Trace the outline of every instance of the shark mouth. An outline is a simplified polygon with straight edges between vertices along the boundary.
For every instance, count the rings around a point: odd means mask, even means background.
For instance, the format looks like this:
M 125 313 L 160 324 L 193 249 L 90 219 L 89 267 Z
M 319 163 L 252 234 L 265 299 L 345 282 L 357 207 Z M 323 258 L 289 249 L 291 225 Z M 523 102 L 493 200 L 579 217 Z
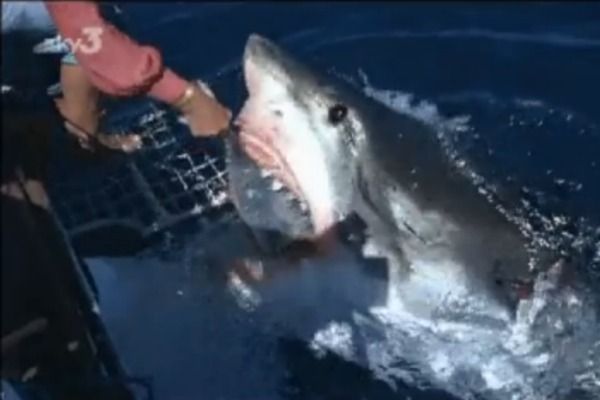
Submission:
M 254 130 L 248 126 L 242 117 L 235 122 L 239 125 L 238 138 L 239 148 L 257 168 L 260 172 L 260 177 L 274 196 L 282 196 L 285 204 L 282 212 L 281 207 L 277 207 L 277 202 L 272 203 L 273 209 L 269 210 L 270 216 L 263 216 L 267 218 L 273 218 L 271 222 L 263 221 L 262 223 L 268 225 L 279 225 L 276 221 L 282 218 L 288 221 L 284 233 L 294 240 L 305 240 L 316 243 L 318 249 L 325 251 L 334 243 L 335 237 L 333 212 L 329 212 L 329 208 L 311 201 L 302 186 L 299 179 L 290 165 L 290 161 L 279 147 L 275 145 L 269 136 L 270 131 Z M 262 184 L 257 187 L 264 187 Z M 283 217 L 279 212 L 284 213 Z
M 272 185 L 271 189 L 275 191 L 286 190 L 293 194 L 296 199 L 300 201 L 301 206 L 305 211 L 307 208 L 307 201 L 301 189 L 299 182 L 288 164 L 286 159 L 276 146 L 275 147 L 267 135 L 263 135 L 259 132 L 249 130 L 247 125 L 240 121 L 240 126 L 239 138 L 241 147 L 245 152 L 257 165 L 261 170 L 261 176 L 266 179 L 272 178 Z
M 271 189 L 275 191 L 287 191 L 286 195 L 294 199 L 303 213 L 308 212 L 312 226 L 312 232 L 310 237 L 302 237 L 302 239 L 318 239 L 333 225 L 334 219 L 332 209 L 322 202 L 312 198 L 307 190 L 316 191 L 307 180 L 306 176 L 300 178 L 294 169 L 306 169 L 310 167 L 310 159 L 306 158 L 296 144 L 289 143 L 289 132 L 284 133 L 285 126 L 281 116 L 274 115 L 260 95 L 259 88 L 251 85 L 257 80 L 247 79 L 250 95 L 236 120 L 235 124 L 239 130 L 239 144 L 242 151 L 260 168 L 262 177 L 266 179 L 272 179 Z
M 300 239 L 315 239 L 318 229 L 309 206 L 309 201 L 303 191 L 299 181 L 284 154 L 274 142 L 277 129 L 257 125 L 252 118 L 248 119 L 246 111 L 243 110 L 236 121 L 239 130 L 238 134 L 239 146 L 244 153 L 253 161 L 260 170 L 260 176 L 267 183 L 270 190 L 280 193 L 288 200 L 289 204 L 300 210 L 302 216 L 310 218 L 312 223 L 311 233 Z M 247 104 L 251 104 L 250 99 Z
M 291 77 L 282 69 L 286 64 L 285 58 L 280 55 L 271 43 L 257 36 L 251 36 L 245 48 L 243 64 L 243 71 L 248 97 L 234 123 L 239 131 L 239 148 L 261 170 L 264 177 L 273 179 L 271 189 L 288 191 L 290 196 L 295 198 L 301 209 L 308 211 L 312 227 L 310 237 L 304 235 L 302 239 L 315 240 L 330 245 L 336 219 L 333 183 L 329 176 L 328 155 L 323 143 L 317 137 L 318 133 L 310 131 L 297 131 L 311 129 L 303 124 L 302 118 L 309 118 L 309 115 L 303 116 L 303 110 L 288 91 Z

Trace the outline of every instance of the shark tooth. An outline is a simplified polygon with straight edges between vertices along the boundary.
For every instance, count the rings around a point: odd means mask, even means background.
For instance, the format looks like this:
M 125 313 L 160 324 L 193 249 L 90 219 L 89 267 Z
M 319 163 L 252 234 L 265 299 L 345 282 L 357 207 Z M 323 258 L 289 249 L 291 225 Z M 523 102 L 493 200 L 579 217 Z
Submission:
M 273 180 L 271 187 L 271 189 L 275 191 L 279 191 L 283 189 L 283 184 L 279 181 L 277 180 Z
M 261 169 L 260 172 L 261 177 L 263 178 L 267 178 L 272 176 L 274 174 L 271 171 L 263 169 Z
M 285 198 L 289 201 L 296 201 L 296 198 L 292 192 L 288 192 L 287 194 L 286 192 Z

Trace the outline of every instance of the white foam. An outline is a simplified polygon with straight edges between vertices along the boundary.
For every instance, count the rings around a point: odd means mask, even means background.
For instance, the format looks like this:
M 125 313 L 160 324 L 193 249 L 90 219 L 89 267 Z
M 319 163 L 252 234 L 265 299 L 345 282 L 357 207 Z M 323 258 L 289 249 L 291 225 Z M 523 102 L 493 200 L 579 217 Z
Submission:
M 334 352 L 339 355 L 347 359 L 352 359 L 354 356 L 352 333 L 352 329 L 348 323 L 331 322 L 326 328 L 317 332 L 310 344 L 310 348 L 314 350 L 318 354 L 323 355 L 325 350 L 326 349 Z
M 259 295 L 248 285 L 240 278 L 238 274 L 232 272 L 229 274 L 228 285 L 229 289 L 232 294 L 240 307 L 249 311 L 253 310 L 260 305 L 261 299 Z

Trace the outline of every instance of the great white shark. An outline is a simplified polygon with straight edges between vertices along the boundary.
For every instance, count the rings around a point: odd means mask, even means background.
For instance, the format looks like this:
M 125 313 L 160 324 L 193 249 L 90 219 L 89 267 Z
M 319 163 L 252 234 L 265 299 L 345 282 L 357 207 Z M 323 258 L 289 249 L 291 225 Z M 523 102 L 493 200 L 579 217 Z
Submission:
M 353 320 L 363 339 L 362 351 L 354 348 L 352 358 L 373 366 L 367 331 L 390 338 L 389 327 L 373 310 L 395 310 L 404 322 L 404 328 L 416 321 L 427 321 L 435 326 L 468 326 L 463 338 L 474 332 L 487 332 L 468 340 L 497 340 L 522 325 L 533 324 L 538 315 L 535 306 L 549 284 L 561 292 L 556 298 L 577 308 L 569 318 L 578 318 L 585 327 L 573 330 L 589 339 L 587 328 L 597 320 L 580 293 L 576 269 L 570 260 L 549 248 L 536 248 L 519 227 L 495 206 L 451 159 L 433 127 L 407 113 L 402 113 L 364 95 L 358 88 L 306 65 L 266 38 L 253 34 L 247 41 L 243 58 L 244 77 L 249 96 L 235 122 L 236 127 L 227 139 L 230 194 L 243 220 L 256 231 L 269 232 L 294 240 L 335 242 L 338 231 L 360 232 L 357 242 L 361 248 L 360 258 L 374 262 L 354 264 L 352 257 L 332 263 L 326 256 L 287 275 L 281 264 L 246 269 L 245 276 L 253 282 L 264 303 L 270 304 L 269 314 L 305 336 L 315 335 L 314 330 L 330 321 Z M 516 390 L 525 397 L 555 394 L 560 390 L 543 386 L 531 390 L 532 381 L 514 382 L 528 375 L 526 363 L 521 360 L 523 371 L 514 370 L 515 378 L 505 385 L 479 371 L 490 387 Z M 477 353 L 481 346 L 475 342 L 472 347 L 475 364 L 485 363 L 485 352 Z M 505 357 L 498 368 L 504 372 L 515 365 Z M 452 361 L 435 360 L 428 363 L 434 376 L 436 366 Z M 426 360 L 431 354 L 412 355 Z M 270 272 L 275 278 L 266 284 Z

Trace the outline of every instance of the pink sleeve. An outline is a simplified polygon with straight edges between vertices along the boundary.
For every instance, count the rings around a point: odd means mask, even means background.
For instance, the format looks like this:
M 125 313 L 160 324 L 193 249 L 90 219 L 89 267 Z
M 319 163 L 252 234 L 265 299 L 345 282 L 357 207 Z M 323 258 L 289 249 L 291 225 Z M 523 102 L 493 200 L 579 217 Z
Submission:
M 153 47 L 140 45 L 103 19 L 95 2 L 89 1 L 47 1 L 46 6 L 55 23 L 60 34 L 74 43 L 80 43 L 83 47 L 74 48 L 74 54 L 80 65 L 88 74 L 93 85 L 105 93 L 116 96 L 128 96 L 145 93 L 159 100 L 172 104 L 183 95 L 187 82 L 169 69 L 164 67 L 160 53 Z M 98 34 L 98 50 L 85 50 L 96 47 L 89 37 L 90 29 Z

